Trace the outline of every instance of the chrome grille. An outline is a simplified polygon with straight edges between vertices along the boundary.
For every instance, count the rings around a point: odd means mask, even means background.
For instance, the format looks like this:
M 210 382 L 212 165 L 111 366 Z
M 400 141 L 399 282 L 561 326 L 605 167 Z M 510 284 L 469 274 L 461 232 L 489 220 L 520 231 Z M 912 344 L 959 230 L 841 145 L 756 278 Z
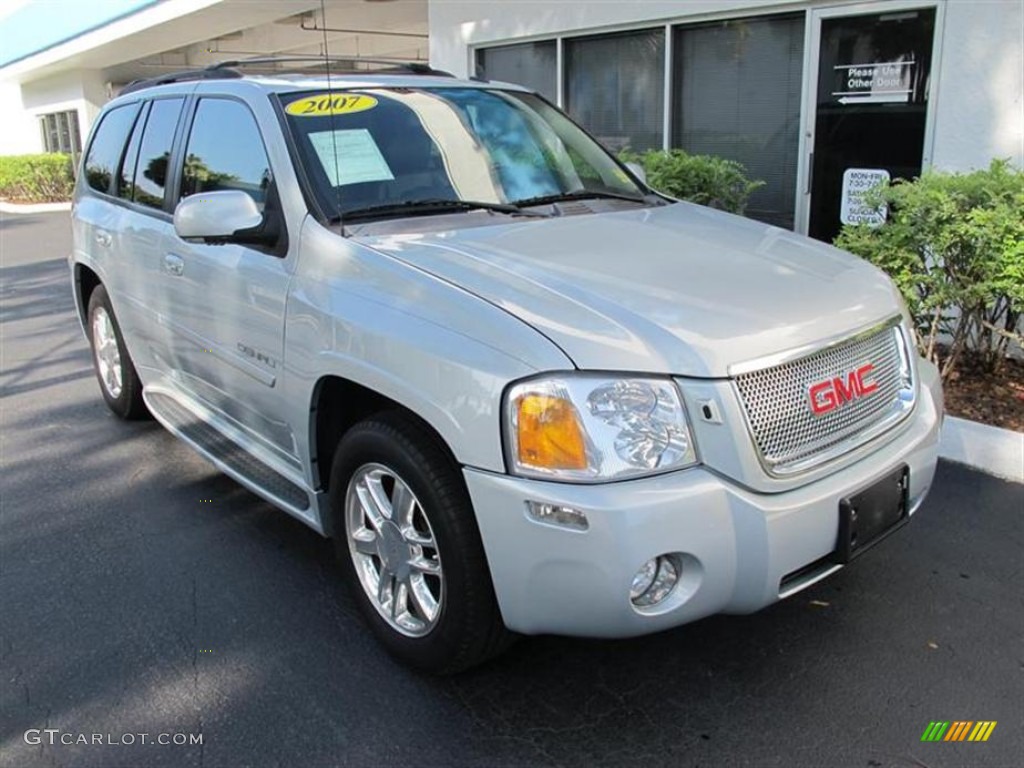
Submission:
M 909 382 L 908 363 L 904 359 L 899 328 L 889 324 L 883 329 L 859 335 L 801 358 L 736 376 L 734 380 L 756 445 L 767 469 L 774 474 L 785 474 L 809 468 L 833 456 L 839 445 L 849 450 L 905 415 L 913 401 L 913 389 Z M 810 385 L 840 377 L 845 381 L 850 372 L 868 363 L 875 365 L 870 378 L 879 386 L 873 393 L 854 399 L 827 413 L 815 414 L 811 409 Z

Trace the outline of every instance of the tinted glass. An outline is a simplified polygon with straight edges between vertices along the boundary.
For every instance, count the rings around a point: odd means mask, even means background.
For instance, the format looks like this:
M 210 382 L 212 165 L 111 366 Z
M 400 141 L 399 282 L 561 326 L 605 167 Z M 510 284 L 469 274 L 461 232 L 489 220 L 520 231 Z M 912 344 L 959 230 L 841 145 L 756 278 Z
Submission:
M 117 171 L 128 134 L 138 109 L 137 103 L 113 108 L 103 118 L 94 135 L 84 166 L 87 182 L 90 187 L 105 193 L 109 191 L 114 175 Z
M 922 169 L 933 39 L 935 35 L 935 8 L 924 8 L 912 11 L 823 19 L 821 29 L 809 235 L 830 243 L 844 224 L 872 220 L 862 201 L 864 191 L 885 179 L 911 179 L 919 175 Z M 997 52 L 987 52 L 994 62 L 1002 60 Z
M 134 179 L 142 136 L 149 108 L 148 103 L 136 121 L 122 163 L 118 181 L 117 194 L 123 199 L 134 200 Z
M 692 153 L 723 157 L 744 164 L 749 177 L 765 183 L 751 195 L 745 215 L 791 230 L 794 222 L 804 41 L 804 15 L 761 17 L 678 28 L 674 33 L 673 112 L 672 145 Z
M 493 89 L 451 87 L 447 88 L 379 88 L 350 91 L 299 93 L 284 97 L 286 114 L 308 175 L 325 211 L 343 214 L 377 206 L 441 200 L 515 204 L 539 197 L 592 191 L 638 197 L 642 193 L 604 149 L 555 108 L 533 94 Z
M 246 106 L 236 101 L 224 99 L 202 99 L 198 105 L 187 146 L 181 197 L 185 197 L 196 193 L 221 190 L 240 190 L 249 193 L 262 209 L 271 180 L 269 162 L 255 118 Z
M 174 136 L 183 103 L 182 98 L 156 100 L 152 102 L 142 138 L 134 180 L 134 202 L 156 208 L 163 208 L 171 152 Z
M 544 41 L 491 48 L 478 51 L 478 62 L 483 76 L 488 79 L 518 84 L 537 91 L 552 101 L 557 101 L 557 58 L 555 41 Z
M 614 153 L 626 148 L 637 151 L 663 148 L 665 37 L 663 30 L 647 30 L 638 32 L 565 41 L 566 71 L 566 102 L 569 113 Z

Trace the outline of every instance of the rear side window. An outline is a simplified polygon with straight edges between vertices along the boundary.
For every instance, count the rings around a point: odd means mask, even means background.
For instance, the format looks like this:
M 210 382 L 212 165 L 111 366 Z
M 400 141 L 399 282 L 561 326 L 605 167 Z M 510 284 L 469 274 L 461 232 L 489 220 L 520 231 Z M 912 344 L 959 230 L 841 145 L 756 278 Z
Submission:
M 104 115 L 93 137 L 84 165 L 86 180 L 91 188 L 104 193 L 110 193 L 113 179 L 119 166 L 127 137 L 132 127 L 138 108 L 137 103 L 114 108 Z
M 138 118 L 131 134 L 122 164 L 117 186 L 117 196 L 128 201 L 134 200 L 134 176 L 137 164 L 142 135 L 149 108 L 147 104 Z
M 133 202 L 159 209 L 163 207 L 172 146 L 183 103 L 181 98 L 156 100 L 152 102 L 143 132 L 134 175 Z
M 206 98 L 199 102 L 188 141 L 184 165 L 181 197 L 218 190 L 241 190 L 251 195 L 262 211 L 271 180 L 269 161 L 255 118 L 246 106 L 236 101 L 224 99 Z

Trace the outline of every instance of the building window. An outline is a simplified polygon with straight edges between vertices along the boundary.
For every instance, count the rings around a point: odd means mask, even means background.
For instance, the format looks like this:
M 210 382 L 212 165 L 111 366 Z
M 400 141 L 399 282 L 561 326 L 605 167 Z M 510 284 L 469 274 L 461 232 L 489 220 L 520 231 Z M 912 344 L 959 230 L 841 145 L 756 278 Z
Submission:
M 481 75 L 488 79 L 519 84 L 538 92 L 553 102 L 557 100 L 557 46 L 554 40 L 539 42 L 511 45 L 479 50 L 477 54 L 477 62 Z
M 788 229 L 793 229 L 797 170 L 804 33 L 804 16 L 798 15 L 752 18 L 675 28 L 673 43 L 673 78 L 672 145 L 691 153 L 715 155 L 743 163 L 751 178 L 763 180 L 766 184 L 752 194 L 745 215 Z
M 77 156 L 81 150 L 81 142 L 77 109 L 61 112 L 48 114 L 39 116 L 44 151 L 50 153 L 63 153 Z
M 594 37 L 569 39 L 564 41 L 566 106 L 571 115 L 614 153 L 626 148 L 636 151 L 663 148 L 663 137 L 665 60 L 664 56 L 665 40 L 664 30 L 658 29 Z

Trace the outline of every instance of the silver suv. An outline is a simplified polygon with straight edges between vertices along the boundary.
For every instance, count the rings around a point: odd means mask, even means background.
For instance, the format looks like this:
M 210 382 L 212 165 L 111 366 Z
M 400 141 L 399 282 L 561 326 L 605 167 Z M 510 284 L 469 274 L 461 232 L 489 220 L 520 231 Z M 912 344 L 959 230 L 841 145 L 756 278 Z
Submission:
M 245 76 L 221 66 L 135 85 L 104 108 L 85 151 L 74 202 L 73 289 L 106 403 L 123 419 L 150 415 L 237 481 L 336 542 L 341 568 L 369 625 L 391 652 L 414 666 L 442 673 L 463 669 L 499 652 L 517 632 L 617 638 L 655 632 L 717 613 L 749 613 L 795 593 L 841 568 L 908 520 L 923 501 L 935 472 L 943 400 L 935 368 L 915 356 L 906 310 L 888 277 L 853 256 L 787 231 L 664 197 L 538 94 L 513 85 L 459 80 L 420 66 L 381 73 Z

